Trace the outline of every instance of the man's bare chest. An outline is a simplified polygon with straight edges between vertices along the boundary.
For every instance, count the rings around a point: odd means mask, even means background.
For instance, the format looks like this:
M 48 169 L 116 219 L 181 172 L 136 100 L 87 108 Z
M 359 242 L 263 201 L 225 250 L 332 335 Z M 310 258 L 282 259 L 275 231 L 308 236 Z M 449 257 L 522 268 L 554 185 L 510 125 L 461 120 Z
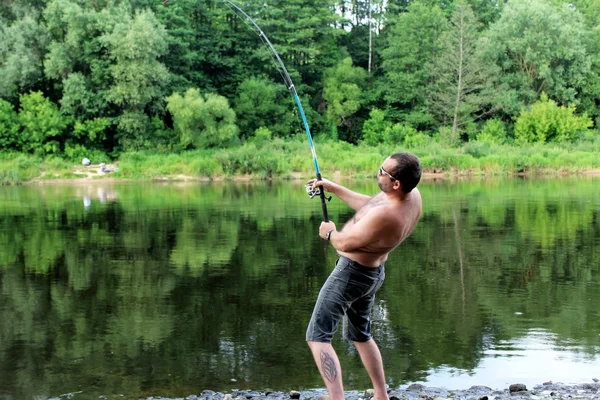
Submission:
M 375 196 L 368 201 L 364 206 L 359 209 L 351 220 L 352 224 L 355 224 L 367 214 L 371 210 L 377 207 L 383 206 L 386 202 L 385 196 L 379 195 Z

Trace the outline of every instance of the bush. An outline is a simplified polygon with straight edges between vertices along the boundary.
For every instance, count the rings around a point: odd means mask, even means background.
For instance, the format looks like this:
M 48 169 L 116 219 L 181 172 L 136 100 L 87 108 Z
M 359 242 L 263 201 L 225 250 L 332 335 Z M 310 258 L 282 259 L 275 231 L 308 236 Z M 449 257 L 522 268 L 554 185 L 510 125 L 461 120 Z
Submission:
M 60 140 L 64 130 L 67 125 L 67 120 L 59 112 L 57 106 L 48 99 L 45 98 L 41 92 L 33 92 L 20 96 L 21 108 L 18 117 L 23 130 L 22 135 L 24 141 L 23 145 L 23 149 L 27 151 L 32 151 L 41 154 L 47 154 L 58 153 L 60 150 Z
M 481 132 L 476 135 L 476 141 L 485 143 L 490 144 L 501 144 L 505 142 L 506 138 L 506 129 L 505 125 L 501 120 L 494 118 L 486 121 L 482 128 Z
M 184 96 L 176 93 L 167 98 L 167 108 L 173 117 L 175 128 L 181 138 L 181 142 L 184 147 L 192 146 L 198 149 L 227 147 L 237 141 L 238 129 L 235 123 L 237 114 L 230 108 L 228 100 L 224 97 L 214 94 L 208 94 L 203 97 L 197 89 L 189 89 Z
M 574 115 L 576 110 L 574 105 L 567 107 L 559 106 L 553 101 L 548 99 L 547 95 L 542 94 L 541 99 L 532 106 L 530 110 L 522 111 L 517 119 L 515 123 L 515 137 L 519 143 L 534 142 L 544 143 L 553 141 L 562 142 L 572 142 L 580 136 L 585 134 L 592 125 L 592 120 L 585 114 L 578 116 Z
M 449 147 L 457 147 L 460 142 L 460 133 L 457 129 L 454 133 L 452 127 L 448 126 L 441 126 L 438 131 L 437 135 L 437 139 L 439 143 Z
M 251 140 L 251 142 L 255 144 L 256 146 L 260 147 L 271 141 L 272 137 L 272 133 L 268 128 L 264 127 L 259 127 L 261 128 L 256 129 L 254 136 Z
M 364 143 L 370 146 L 375 146 L 378 144 L 383 143 L 385 135 L 386 130 L 390 128 L 390 123 L 385 120 L 385 111 L 375 108 L 369 113 L 370 118 L 366 120 L 363 126 L 363 139 Z
M 10 103 L 4 100 L 0 99 L 0 149 L 11 149 L 20 150 L 22 144 L 19 139 L 20 137 L 19 133 L 20 127 L 18 120 L 18 116 L 13 107 Z
M 392 145 L 399 145 L 405 142 L 405 139 L 416 136 L 418 134 L 417 130 L 412 127 L 408 125 L 402 124 L 394 124 L 393 126 L 386 128 L 384 136 L 384 143 Z

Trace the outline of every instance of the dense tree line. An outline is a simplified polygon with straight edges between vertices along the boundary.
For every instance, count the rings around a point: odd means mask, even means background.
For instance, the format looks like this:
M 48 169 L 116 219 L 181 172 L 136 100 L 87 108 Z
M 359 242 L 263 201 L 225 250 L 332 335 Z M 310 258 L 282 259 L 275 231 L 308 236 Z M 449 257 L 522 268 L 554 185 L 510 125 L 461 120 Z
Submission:
M 261 26 L 283 59 L 299 92 L 314 135 L 354 143 L 421 143 L 432 139 L 450 145 L 477 140 L 491 143 L 573 141 L 594 138 L 600 91 L 600 11 L 593 0 L 578 0 L 567 3 L 555 0 L 393 0 L 291 0 L 247 1 L 238 3 Z M 288 137 L 301 130 L 300 120 L 270 52 L 243 19 L 238 17 L 226 3 L 216 0 L 21 0 L 0 2 L 0 149 L 43 154 L 64 154 L 71 158 L 102 154 L 116 157 L 124 151 L 140 150 L 167 151 L 235 146 L 253 138 Z

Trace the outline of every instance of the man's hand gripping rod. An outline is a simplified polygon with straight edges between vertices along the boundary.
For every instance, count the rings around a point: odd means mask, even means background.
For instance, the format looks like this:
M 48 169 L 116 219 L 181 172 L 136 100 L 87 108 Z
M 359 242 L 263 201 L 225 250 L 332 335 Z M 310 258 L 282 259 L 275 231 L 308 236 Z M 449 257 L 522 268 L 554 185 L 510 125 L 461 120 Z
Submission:
M 313 184 L 306 184 L 306 191 L 311 199 L 318 195 L 320 197 L 322 205 L 322 210 L 325 222 L 329 222 L 328 214 L 326 204 L 326 200 L 331 202 L 332 196 L 326 197 L 322 186 L 318 187 L 315 187 L 313 182 Z M 322 180 L 320 173 L 317 177 L 317 180 Z

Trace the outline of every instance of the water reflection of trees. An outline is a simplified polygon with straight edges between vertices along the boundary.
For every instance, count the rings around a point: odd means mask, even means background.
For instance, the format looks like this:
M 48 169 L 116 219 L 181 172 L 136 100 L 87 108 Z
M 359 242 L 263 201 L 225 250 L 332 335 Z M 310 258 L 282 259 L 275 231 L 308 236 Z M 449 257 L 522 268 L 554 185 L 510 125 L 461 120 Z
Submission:
M 34 375 L 40 383 L 36 390 L 56 394 L 70 375 L 76 373 L 83 384 L 136 394 L 209 381 L 212 388 L 228 386 L 231 378 L 261 382 L 263 386 L 321 385 L 303 343 L 305 327 L 317 293 L 336 257 L 316 237 L 320 211 L 316 202 L 308 204 L 302 186 L 293 191 L 283 185 L 158 187 L 119 186 L 117 201 L 93 204 L 86 209 L 70 189 L 37 191 L 29 187 L 9 194 L 12 206 L 0 211 L 0 357 L 0 376 L 6 377 L 0 390 L 25 390 Z M 426 212 L 413 236 L 388 261 L 386 284 L 379 298 L 374 326 L 391 374 L 404 380 L 421 380 L 428 369 L 444 364 L 467 370 L 475 368 L 487 347 L 524 334 L 527 327 L 514 318 L 517 310 L 556 334 L 556 340 L 574 339 L 590 354 L 597 353 L 600 318 L 591 299 L 600 299 L 598 251 L 600 232 L 597 197 L 592 180 L 576 182 L 576 190 L 552 181 L 533 183 L 519 181 L 422 186 Z M 351 215 L 345 207 L 332 203 L 331 218 L 339 224 Z M 357 363 L 356 355 L 339 343 L 343 365 Z

